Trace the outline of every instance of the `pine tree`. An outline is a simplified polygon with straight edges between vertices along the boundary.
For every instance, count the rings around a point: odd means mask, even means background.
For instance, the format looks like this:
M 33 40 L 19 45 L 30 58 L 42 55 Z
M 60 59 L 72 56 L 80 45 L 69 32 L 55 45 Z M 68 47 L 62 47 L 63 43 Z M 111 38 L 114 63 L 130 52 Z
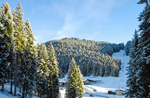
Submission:
M 49 93 L 51 93 L 50 96 L 50 97 L 55 98 L 59 98 L 59 84 L 58 73 L 58 69 L 57 60 L 55 54 L 54 48 L 51 42 L 48 49 L 49 63 L 50 63 L 49 67 L 48 67 L 50 71 L 51 71 L 49 76 L 50 80 L 50 85 L 49 83 L 50 89 L 49 87 L 50 91 Z
M 134 53 L 137 53 L 138 49 L 138 41 L 139 43 L 138 39 L 139 40 L 138 36 L 137 31 L 135 31 L 134 38 L 132 41 L 131 46 L 130 53 L 129 53 L 131 60 L 130 58 L 128 65 L 129 63 L 128 69 L 127 67 L 128 71 L 127 75 L 128 75 L 127 85 L 130 89 L 128 91 L 126 95 L 126 97 L 136 97 L 137 93 L 137 87 L 138 87 L 136 83 L 137 78 L 136 73 L 138 68 L 137 67 L 138 63 L 136 63 L 137 59 L 136 61 L 136 54 Z
M 48 93 L 48 81 L 47 77 L 49 76 L 49 71 L 50 73 L 48 66 L 47 67 L 48 63 L 48 57 L 47 50 L 45 44 L 42 43 L 41 46 L 38 46 L 40 50 L 38 50 L 39 52 L 38 54 L 39 56 L 38 60 L 39 58 L 38 65 L 36 73 L 36 91 L 37 91 L 39 96 L 41 97 L 44 96 L 42 97 L 47 97 Z
M 25 31 L 28 41 L 27 39 L 27 43 L 23 57 L 23 63 L 22 61 L 23 71 L 22 69 L 21 73 L 24 77 L 22 79 L 22 85 L 23 89 L 22 96 L 23 98 L 28 96 L 32 97 L 33 94 L 32 93 L 34 89 L 35 85 L 36 69 L 37 62 L 36 61 L 36 51 L 34 43 L 34 38 L 30 24 L 29 20 L 27 18 L 27 21 L 25 23 Z
M 149 39 L 150 33 L 150 1 L 148 0 L 141 0 L 137 3 L 141 4 L 145 3 L 146 4 L 145 8 L 142 13 L 141 13 L 139 17 L 139 21 L 141 21 L 141 24 L 139 26 L 140 35 L 139 42 L 139 48 L 138 53 L 140 53 L 139 59 L 137 59 L 138 65 L 137 64 L 138 68 L 138 69 L 136 74 L 138 78 L 137 77 L 137 81 L 136 81 L 139 88 L 137 90 L 138 95 L 137 97 L 147 98 L 150 97 L 150 73 L 149 75 L 150 69 L 150 65 L 149 67 L 150 63 L 150 37 Z
M 77 70 L 74 58 L 72 58 L 72 59 L 69 66 L 68 77 L 66 88 L 66 98 L 76 98 L 77 96 L 77 79 L 78 81 L 77 72 L 78 74 Z
M 2 91 L 4 91 L 4 82 L 6 78 L 7 80 L 8 76 L 8 63 L 9 59 L 8 61 L 9 58 L 7 58 L 11 55 L 10 53 L 12 52 L 13 46 L 13 19 L 12 15 L 10 11 L 11 11 L 11 9 L 8 3 L 7 2 L 3 4 L 3 5 L 0 9 L 0 80 L 2 81 L 0 81 L 2 85 Z
M 80 69 L 78 65 L 77 68 L 77 74 L 78 78 L 77 83 L 77 94 L 78 98 L 83 98 L 84 93 L 85 93 L 83 80 L 82 79 L 83 77 L 80 71 Z
M 23 16 L 21 4 L 19 1 L 17 8 L 16 6 L 16 10 L 17 11 L 13 10 L 13 17 L 14 17 L 13 19 L 15 24 L 14 27 L 14 31 L 15 43 L 16 59 L 15 67 L 14 71 L 15 71 L 14 87 L 15 85 L 14 90 L 14 94 L 16 97 L 16 90 L 17 84 L 21 91 L 21 85 L 23 74 L 22 76 L 21 72 L 23 69 L 22 63 L 23 61 L 23 54 L 25 50 L 25 47 L 27 42 L 24 30 L 25 24 L 24 26 Z

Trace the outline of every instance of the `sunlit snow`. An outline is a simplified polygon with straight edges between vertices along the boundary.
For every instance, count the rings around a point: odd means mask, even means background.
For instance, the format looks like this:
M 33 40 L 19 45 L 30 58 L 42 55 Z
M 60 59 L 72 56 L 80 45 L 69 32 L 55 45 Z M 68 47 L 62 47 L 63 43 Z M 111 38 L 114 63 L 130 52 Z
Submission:
M 120 52 L 115 53 L 111 56 L 117 59 L 121 59 L 122 65 L 121 64 L 121 69 L 119 73 L 119 77 L 99 77 L 101 76 L 96 77 L 92 76 L 84 77 L 84 79 L 98 80 L 102 80 L 102 82 L 101 83 L 97 83 L 89 85 L 86 85 L 84 86 L 85 88 L 86 95 L 85 93 L 84 98 L 86 97 L 90 97 L 90 94 L 95 95 L 92 97 L 98 97 L 98 98 L 102 97 L 107 98 L 105 97 L 118 98 L 125 98 L 125 96 L 123 95 L 114 95 L 108 94 L 108 92 L 109 90 L 114 91 L 120 89 L 124 89 L 125 91 L 126 87 L 126 82 L 127 78 L 126 73 L 126 67 L 129 65 L 127 64 L 129 61 L 129 56 L 127 56 L 126 57 L 125 52 L 124 50 L 120 50 Z M 60 90 L 62 95 L 62 98 L 64 98 L 65 90 Z M 67 76 L 66 74 L 66 78 L 65 76 L 62 80 L 61 78 L 60 81 L 64 81 L 67 80 Z M 95 90 L 96 90 L 96 92 L 92 91 Z

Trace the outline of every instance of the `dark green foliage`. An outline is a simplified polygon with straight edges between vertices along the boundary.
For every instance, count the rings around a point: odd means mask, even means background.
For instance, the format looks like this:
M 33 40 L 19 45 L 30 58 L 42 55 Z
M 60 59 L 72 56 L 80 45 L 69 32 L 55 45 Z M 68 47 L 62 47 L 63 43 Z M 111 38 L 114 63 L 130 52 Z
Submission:
M 78 84 L 77 86 L 78 82 L 77 84 L 78 78 L 77 74 L 78 76 L 77 72 L 78 74 L 77 70 L 74 58 L 72 58 L 72 59 L 69 66 L 68 76 L 66 88 L 66 92 L 65 97 L 68 98 L 74 98 L 78 97 L 77 94 L 78 90 L 77 92 Z
M 37 48 L 34 44 L 34 37 L 28 18 L 26 22 L 24 22 L 21 4 L 20 2 L 14 11 L 13 9 L 13 13 L 11 15 L 10 10 L 11 10 L 8 3 L 6 2 L 0 9 L 0 84 L 2 84 L 2 91 L 4 91 L 4 82 L 8 77 L 8 72 L 10 72 L 11 86 L 10 92 L 12 95 L 12 81 L 14 77 L 14 94 L 16 97 L 16 90 L 17 86 L 20 90 L 19 90 L 22 94 L 21 98 L 32 98 L 33 94 L 33 91 L 38 93 L 40 97 L 47 98 L 59 98 L 60 93 L 59 92 L 59 86 L 58 71 L 57 60 L 55 56 L 55 51 L 51 43 L 48 53 L 45 44 L 38 45 L 38 47 Z
M 77 83 L 77 87 L 78 85 L 77 90 L 77 94 L 78 98 L 83 98 L 83 96 L 85 92 L 84 88 L 83 77 L 80 71 L 80 69 L 78 65 L 77 68 L 77 77 L 78 75 Z
M 14 69 L 15 74 L 14 77 L 15 77 L 14 82 L 14 94 L 16 97 L 16 87 L 18 86 L 20 89 L 20 93 L 21 91 L 22 84 L 21 83 L 23 74 L 22 76 L 21 72 L 23 69 L 23 61 L 24 57 L 23 57 L 25 50 L 27 42 L 27 41 L 24 29 L 25 29 L 25 27 L 23 19 L 23 16 L 21 4 L 19 1 L 17 8 L 16 6 L 16 10 L 13 10 L 13 16 L 14 26 L 14 30 L 15 46 L 15 50 L 16 56 L 15 61 L 16 59 Z
M 2 84 L 2 91 L 4 91 L 4 83 L 5 79 L 9 78 L 8 77 L 8 70 L 9 70 L 8 66 L 8 62 L 12 60 L 12 59 L 10 55 L 12 55 L 11 52 L 12 52 L 13 44 L 13 22 L 12 18 L 13 19 L 12 15 L 10 11 L 11 11 L 9 4 L 7 3 L 8 2 L 4 3 L 2 7 L 0 9 L 0 84 Z M 11 60 L 9 60 L 10 58 Z
M 121 63 L 120 64 L 120 60 L 116 60 L 116 59 L 111 57 L 111 56 L 114 52 L 118 52 L 120 49 L 124 49 L 124 44 L 122 43 L 118 45 L 116 44 L 112 44 L 105 42 L 98 42 L 87 40 L 80 40 L 76 38 L 65 38 L 61 40 L 55 40 L 51 41 L 55 49 L 56 54 L 57 58 L 59 64 L 58 64 L 60 71 L 59 75 L 67 73 L 68 71 L 69 64 L 72 57 L 76 60 L 76 64 L 79 65 L 80 65 L 81 73 L 85 76 L 87 76 L 91 74 L 94 74 L 94 76 L 118 76 L 119 71 Z M 47 48 L 48 46 L 50 43 L 51 42 L 47 42 L 46 44 Z M 95 68 L 96 65 L 96 72 L 92 72 Z M 107 72 L 107 74 L 106 74 L 102 72 Z M 104 67 L 104 66 L 108 66 L 109 67 Z M 109 72 L 106 71 L 110 70 L 109 71 Z M 113 71 L 113 75 L 112 73 Z
M 39 48 L 38 53 L 38 57 L 39 55 L 38 59 L 38 63 L 36 75 L 36 91 L 37 91 L 39 96 L 41 97 L 43 97 L 41 96 L 46 97 L 48 93 L 48 82 L 47 78 L 49 75 L 49 69 L 47 65 L 48 65 L 48 58 L 46 46 L 42 43 L 41 46 L 38 46 L 38 50 Z
M 140 4 L 147 3 L 148 0 L 141 0 L 137 3 Z
M 82 98 L 85 92 L 84 90 L 84 86 L 82 78 L 83 78 L 82 74 L 81 74 L 79 66 L 76 66 L 76 64 L 74 58 L 72 58 L 72 59 L 69 66 L 68 76 L 66 88 L 66 92 L 65 97 L 68 98 Z
M 21 72 L 22 76 L 23 75 L 21 80 L 22 80 L 21 84 L 22 83 L 23 90 L 22 93 L 22 97 L 27 97 L 28 96 L 32 97 L 33 96 L 33 92 L 32 91 L 34 90 L 35 86 L 36 68 L 37 63 L 35 58 L 32 56 L 31 57 L 31 53 L 29 49 L 27 48 L 25 51 L 25 53 L 23 57 L 24 57 L 24 59 L 22 63 L 23 63 L 22 66 L 23 66 L 23 70 Z
M 139 40 L 138 36 L 137 31 L 135 31 L 134 38 L 132 41 L 130 50 L 130 54 L 129 54 L 131 59 L 130 59 L 128 64 L 130 65 L 127 67 L 128 72 L 127 75 L 128 75 L 127 86 L 130 88 L 126 94 L 126 97 L 136 97 L 137 93 L 137 90 L 138 86 L 136 82 L 137 78 L 136 73 L 138 69 L 138 65 L 137 67 L 138 63 L 136 61 L 136 54 L 138 50 L 138 44 Z
M 140 23 L 139 28 L 140 35 L 137 43 L 137 41 L 136 37 L 133 41 L 131 53 L 131 59 L 129 63 L 131 65 L 128 68 L 128 77 L 127 86 L 130 87 L 128 92 L 127 93 L 127 97 L 145 98 L 149 98 L 150 96 L 150 73 L 149 75 L 150 69 L 150 37 L 149 39 L 150 33 L 150 1 L 148 0 L 140 0 L 139 3 L 140 4 L 144 3 L 146 4 L 145 8 L 141 14 L 140 12 L 139 21 L 141 21 L 141 25 Z M 138 46 L 137 44 L 138 42 Z
M 129 55 L 131 46 L 131 41 L 128 41 L 125 46 L 125 50 L 127 57 Z
M 36 81 L 35 82 L 36 74 L 37 63 L 36 58 L 36 51 L 35 47 L 36 48 L 34 44 L 34 39 L 32 31 L 29 20 L 27 18 L 26 24 L 25 31 L 28 41 L 27 39 L 27 43 L 24 54 L 23 53 L 23 58 L 21 59 L 23 59 L 22 63 L 23 63 L 21 68 L 23 68 L 19 70 L 21 70 L 22 78 L 21 80 L 23 81 L 21 82 L 22 84 L 21 86 L 23 87 L 22 96 L 23 97 L 28 97 L 26 96 L 32 97 L 33 95 L 33 91 L 35 87 Z
M 53 46 L 51 42 L 48 48 L 48 51 L 49 63 L 48 67 L 50 71 L 48 79 L 49 81 L 49 88 L 50 92 L 49 90 L 50 96 L 50 98 L 59 98 L 59 81 L 58 76 L 59 78 L 58 73 L 58 71 L 57 60 L 55 55 L 55 51 Z
M 139 21 L 140 19 L 141 23 L 139 26 L 140 35 L 139 42 L 139 46 L 138 44 L 139 48 L 138 53 L 141 53 L 137 55 L 139 58 L 138 60 L 137 58 L 138 66 L 137 64 L 138 68 L 137 73 L 136 75 L 138 76 L 137 80 L 137 84 L 139 88 L 137 90 L 138 96 L 136 97 L 149 98 L 150 96 L 150 73 L 149 75 L 150 69 L 150 65 L 149 67 L 150 63 L 150 36 L 149 38 L 150 34 L 150 1 L 148 0 L 144 2 L 146 4 L 145 8 L 142 13 L 141 15 L 140 13 Z
M 4 82 L 6 78 L 7 80 L 8 74 L 8 68 L 7 59 L 9 54 L 9 50 L 7 50 L 7 42 L 6 44 L 5 40 L 3 36 L 0 36 L 0 83 L 2 86 L 2 91 L 4 91 Z

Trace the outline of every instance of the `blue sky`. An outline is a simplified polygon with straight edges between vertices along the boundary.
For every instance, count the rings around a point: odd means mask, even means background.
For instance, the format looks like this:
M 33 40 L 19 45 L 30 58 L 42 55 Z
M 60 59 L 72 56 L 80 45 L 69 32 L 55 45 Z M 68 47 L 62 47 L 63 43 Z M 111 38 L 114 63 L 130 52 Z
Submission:
M 16 8 L 19 2 L 20 1 L 23 8 L 24 17 L 24 22 L 28 18 L 31 24 L 33 31 L 35 37 L 39 43 L 48 41 L 56 39 L 60 39 L 66 37 L 70 38 L 71 37 L 82 39 L 92 40 L 99 41 L 104 41 L 114 43 L 122 43 L 122 42 L 126 43 L 127 41 L 132 39 L 135 29 L 138 29 L 138 26 L 140 23 L 137 18 L 142 10 L 144 9 L 144 5 L 140 5 L 136 3 L 140 0 L 0 0 L 0 5 L 1 7 L 3 3 L 8 2 L 10 5 L 11 9 Z

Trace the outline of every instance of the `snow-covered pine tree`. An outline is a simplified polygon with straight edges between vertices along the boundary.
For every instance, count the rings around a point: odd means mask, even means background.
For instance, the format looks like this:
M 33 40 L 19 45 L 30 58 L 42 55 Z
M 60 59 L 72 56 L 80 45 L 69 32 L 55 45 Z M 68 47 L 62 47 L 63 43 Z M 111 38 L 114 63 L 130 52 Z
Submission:
M 58 76 L 59 78 L 58 74 L 58 70 L 57 59 L 55 55 L 55 51 L 53 46 L 51 42 L 48 49 L 49 63 L 51 64 L 47 67 L 51 69 L 48 69 L 51 71 L 52 68 L 52 72 L 50 72 L 49 79 L 50 77 L 49 81 L 50 79 L 50 85 L 49 83 L 50 87 L 49 85 L 50 89 L 49 87 L 50 91 L 49 89 L 50 93 L 49 91 L 50 95 L 52 94 L 52 98 L 59 98 L 59 81 Z M 51 89 L 52 87 L 52 91 Z M 51 96 L 49 97 L 51 98 Z
M 68 98 L 76 98 L 77 96 L 77 87 L 78 89 L 77 84 L 78 77 L 77 74 L 78 72 L 77 71 L 76 64 L 74 58 L 72 58 L 72 59 L 69 66 L 68 74 L 68 78 L 66 88 L 66 92 L 65 97 Z
M 39 55 L 38 59 L 39 59 L 37 67 L 36 76 L 36 90 L 39 96 L 42 97 L 47 97 L 48 95 L 48 83 L 47 79 L 48 81 L 47 77 L 49 76 L 49 71 L 50 73 L 48 66 L 47 67 L 48 63 L 48 57 L 47 50 L 45 44 L 42 43 L 41 46 L 39 44 L 38 49 L 39 49 L 38 52 L 38 57 Z
M 39 82 L 40 84 L 40 78 L 42 77 L 41 72 L 42 67 L 40 63 L 41 63 L 42 55 L 41 47 L 39 43 L 38 43 L 36 47 L 37 51 L 37 64 L 36 77 L 36 89 L 35 90 L 36 94 L 40 95 L 39 91 L 40 93 L 40 89 L 39 86 L 40 88 Z
M 80 69 L 78 65 L 77 68 L 77 77 L 78 75 L 77 84 L 77 98 L 83 98 L 83 96 L 85 92 L 84 88 L 83 77 L 80 71 Z
M 11 47 L 13 46 L 12 41 L 13 43 L 13 19 L 12 15 L 10 11 L 11 11 L 11 9 L 8 3 L 6 3 L 8 2 L 4 3 L 2 7 L 0 9 L 0 82 L 2 85 L 2 91 L 4 91 L 4 82 L 6 78 L 7 80 L 8 76 L 8 60 L 9 62 L 8 58 L 10 54 Z
M 138 84 L 137 86 L 136 82 L 137 78 L 136 74 L 137 70 L 137 65 L 139 65 L 135 62 L 137 61 L 136 58 L 136 54 L 138 50 L 138 41 L 139 43 L 138 39 L 139 40 L 137 31 L 135 29 L 134 37 L 131 44 L 130 53 L 129 54 L 131 59 L 130 59 L 128 64 L 130 65 L 127 67 L 128 72 L 127 73 L 128 76 L 127 85 L 130 89 L 127 91 L 126 96 L 127 97 L 136 97 L 137 93 Z
M 15 44 L 16 60 L 15 64 L 15 68 L 14 70 L 15 74 L 14 79 L 15 77 L 14 82 L 14 87 L 15 85 L 14 90 L 14 94 L 16 97 L 16 90 L 17 84 L 20 89 L 21 91 L 21 86 L 23 74 L 22 76 L 21 72 L 23 69 L 22 63 L 23 61 L 23 54 L 25 50 L 25 48 L 27 41 L 26 43 L 26 38 L 24 30 L 25 24 L 24 26 L 23 16 L 21 4 L 19 1 L 17 8 L 16 6 L 16 10 L 17 11 L 13 10 L 13 19 L 15 24 L 14 26 L 14 30 Z
M 29 55 L 31 60 L 29 72 L 30 74 L 29 75 L 29 79 L 30 81 L 28 87 L 29 88 L 27 92 L 29 95 L 30 96 L 32 97 L 33 93 L 33 89 L 34 91 L 36 86 L 36 79 L 35 81 L 36 77 L 37 61 L 37 50 L 35 45 L 34 42 L 36 39 L 34 38 L 33 31 L 32 31 L 30 23 L 28 19 L 27 20 L 25 24 L 27 26 L 24 28 L 27 28 L 27 31 L 25 32 L 29 32 L 25 34 L 29 35 L 27 37 L 28 41 L 28 45 L 26 46 L 28 46 L 30 51 L 30 55 Z
M 25 31 L 27 38 L 27 44 L 25 50 L 25 52 L 23 56 L 23 60 L 22 64 L 23 63 L 22 65 L 24 69 L 23 70 L 22 72 L 21 70 L 21 74 L 24 76 L 22 80 L 22 88 L 23 86 L 22 98 L 26 97 L 29 96 L 27 97 L 32 97 L 33 94 L 32 93 L 34 89 L 35 85 L 36 71 L 37 64 L 36 59 L 36 52 L 37 54 L 34 43 L 34 38 L 32 30 L 30 24 L 29 20 L 27 18 L 27 21 L 25 23 Z
M 140 55 L 138 60 L 137 58 L 138 69 L 136 74 L 138 78 L 137 79 L 137 84 L 139 87 L 137 90 L 138 96 L 136 97 L 149 98 L 150 96 L 150 73 L 149 75 L 150 69 L 150 65 L 149 67 L 150 63 L 150 36 L 149 38 L 150 34 L 150 1 L 148 0 L 141 0 L 137 3 L 142 4 L 146 4 L 145 8 L 142 13 L 141 13 L 139 17 L 139 21 L 141 21 L 141 24 L 139 26 L 140 35 L 139 42 L 139 47 Z

